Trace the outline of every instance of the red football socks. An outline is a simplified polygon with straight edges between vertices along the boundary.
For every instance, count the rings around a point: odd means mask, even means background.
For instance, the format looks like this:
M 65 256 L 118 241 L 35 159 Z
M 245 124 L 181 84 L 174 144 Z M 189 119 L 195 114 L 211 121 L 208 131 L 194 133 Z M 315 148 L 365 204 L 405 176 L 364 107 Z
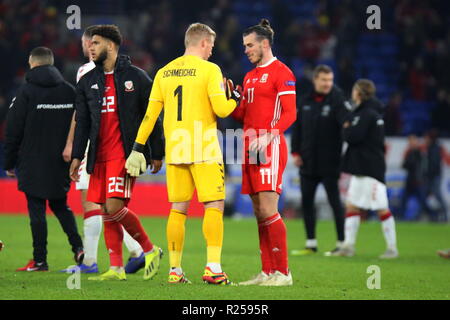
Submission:
M 388 219 L 392 216 L 392 214 L 389 210 L 388 212 L 383 215 L 384 216 L 379 217 L 380 221 L 384 221 Z
M 84 220 L 85 220 L 93 216 L 100 215 L 102 215 L 102 213 L 100 209 L 96 209 L 98 210 L 93 210 L 84 212 Z
M 263 226 L 262 232 L 264 232 L 264 226 L 266 231 L 269 241 L 269 253 L 271 257 L 272 265 L 272 270 L 275 271 L 276 270 L 286 275 L 289 273 L 288 263 L 287 248 L 287 234 L 286 227 L 279 213 L 277 213 L 272 216 L 268 218 L 261 222 Z
M 145 231 L 137 215 L 130 210 L 126 207 L 122 207 L 124 208 L 109 216 L 112 220 L 116 221 L 124 227 L 124 228 L 130 235 L 133 238 L 140 244 L 144 252 L 144 253 L 148 253 L 153 249 L 153 245 L 150 240 Z
M 123 265 L 122 251 L 123 233 L 123 229 L 121 224 L 117 222 L 112 220 L 106 215 L 104 217 L 104 235 L 106 246 L 108 250 L 110 259 L 110 266 L 117 267 L 122 267 Z
M 259 241 L 261 258 L 262 266 L 262 271 L 267 274 L 269 275 L 269 274 L 273 273 L 273 271 L 270 251 L 271 249 L 269 236 L 267 227 L 264 223 L 264 221 L 258 223 Z

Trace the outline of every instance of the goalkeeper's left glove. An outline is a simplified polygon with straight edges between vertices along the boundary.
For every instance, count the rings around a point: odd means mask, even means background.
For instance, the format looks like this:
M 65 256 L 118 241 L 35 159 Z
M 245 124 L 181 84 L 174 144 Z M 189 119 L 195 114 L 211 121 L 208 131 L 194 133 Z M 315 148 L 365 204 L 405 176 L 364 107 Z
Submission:
M 127 170 L 128 174 L 129 174 L 134 177 L 138 177 L 140 174 L 145 172 L 147 168 L 147 163 L 144 154 L 141 152 L 135 150 L 137 149 L 141 149 L 142 145 L 135 143 L 134 147 L 133 145 L 133 150 L 130 154 L 126 161 L 125 167 Z
M 242 94 L 242 88 L 239 84 L 235 87 L 232 80 L 230 79 L 226 80 L 225 79 L 226 91 L 226 95 L 227 99 L 232 99 L 236 101 L 237 105 L 239 105 Z

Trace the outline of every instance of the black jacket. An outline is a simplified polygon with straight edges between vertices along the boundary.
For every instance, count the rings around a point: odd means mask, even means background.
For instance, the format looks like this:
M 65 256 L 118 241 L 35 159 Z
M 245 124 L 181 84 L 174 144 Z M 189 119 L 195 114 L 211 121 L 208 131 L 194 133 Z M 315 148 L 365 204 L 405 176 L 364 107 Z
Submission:
M 350 126 L 343 130 L 343 134 L 344 140 L 349 144 L 344 156 L 343 167 L 343 171 L 353 175 L 368 176 L 374 178 L 383 183 L 385 182 L 385 175 L 386 167 L 384 151 L 384 121 L 378 111 L 379 106 L 374 105 L 381 103 L 377 100 L 373 99 L 364 102 L 351 113 L 348 118 Z
M 54 66 L 46 65 L 33 68 L 26 75 L 26 84 L 19 88 L 7 115 L 7 120 L 4 170 L 10 170 L 16 167 L 16 174 L 18 178 L 19 190 L 36 197 L 46 199 L 56 199 L 64 197 L 70 188 L 69 165 L 62 159 L 62 154 L 66 141 L 74 108 L 75 96 L 75 90 L 73 86 L 64 80 L 61 74 Z
M 124 150 L 126 158 L 130 154 L 141 122 L 145 114 L 151 89 L 152 81 L 145 71 L 131 64 L 130 57 L 119 54 L 114 71 L 114 78 L 116 90 L 118 114 Z M 97 66 L 81 78 L 77 85 L 76 94 L 76 127 L 72 154 L 72 158 L 83 159 L 88 139 L 90 140 L 87 163 L 87 172 L 92 173 L 96 161 L 97 141 L 100 125 L 102 104 L 105 88 L 105 76 L 102 66 Z M 160 160 L 164 157 L 164 144 L 161 120 L 159 118 L 143 152 L 149 164 L 151 159 Z M 125 81 L 130 85 L 131 80 L 133 91 L 125 87 Z
M 293 130 L 291 144 L 291 152 L 300 154 L 303 160 L 303 164 L 300 169 L 301 174 L 308 175 L 331 176 L 339 177 L 342 149 L 342 125 L 351 108 L 350 104 L 346 101 L 340 89 L 334 86 L 328 95 L 327 94 L 321 102 L 315 100 L 316 92 L 312 89 L 298 99 L 298 110 L 297 119 L 294 125 Z
M 441 176 L 442 170 L 442 148 L 437 141 L 432 143 L 427 147 L 426 154 L 426 160 L 427 164 L 426 177 L 430 181 L 437 177 Z
M 407 171 L 407 175 L 406 179 L 405 188 L 408 191 L 412 191 L 417 189 L 421 185 L 424 180 L 426 169 L 424 156 L 419 148 L 408 150 L 402 165 L 402 168 Z

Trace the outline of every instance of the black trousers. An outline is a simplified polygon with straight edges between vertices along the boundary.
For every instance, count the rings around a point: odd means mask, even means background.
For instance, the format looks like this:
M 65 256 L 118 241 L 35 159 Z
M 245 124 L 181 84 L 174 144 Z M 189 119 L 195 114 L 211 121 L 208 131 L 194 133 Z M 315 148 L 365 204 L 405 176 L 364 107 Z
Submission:
M 324 185 L 328 200 L 333 212 L 338 241 L 344 241 L 344 220 L 345 222 L 343 206 L 340 197 L 338 185 L 338 177 L 300 175 L 302 198 L 302 206 L 304 217 L 304 221 L 307 237 L 307 239 L 315 239 L 316 237 L 315 231 L 316 225 L 316 215 L 314 201 L 317 188 L 320 182 Z
M 47 199 L 42 199 L 26 194 L 28 206 L 33 243 L 33 259 L 37 262 L 46 262 L 47 254 L 47 234 L 48 234 L 46 218 L 46 203 Z M 82 248 L 83 246 L 82 240 L 78 232 L 76 222 L 72 211 L 67 205 L 67 198 L 66 197 L 59 199 L 48 199 L 50 208 L 57 218 L 67 236 L 73 252 L 76 253 L 78 249 Z

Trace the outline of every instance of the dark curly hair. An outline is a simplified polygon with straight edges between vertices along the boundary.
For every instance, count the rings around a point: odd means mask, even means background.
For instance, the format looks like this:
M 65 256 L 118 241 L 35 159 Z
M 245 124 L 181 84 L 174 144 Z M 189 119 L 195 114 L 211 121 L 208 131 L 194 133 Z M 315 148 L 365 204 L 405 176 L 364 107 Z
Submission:
M 97 35 L 110 40 L 114 42 L 117 46 L 120 46 L 122 41 L 122 37 L 118 27 L 115 25 L 96 25 L 91 32 L 92 37 L 95 35 Z
M 261 40 L 266 39 L 268 40 L 270 45 L 272 46 L 273 45 L 274 33 L 273 29 L 271 28 L 270 23 L 268 19 L 261 19 L 260 23 L 256 25 L 252 26 L 248 28 L 243 32 L 243 36 L 246 36 L 252 33 L 256 33 L 258 40 L 259 41 L 263 41 Z

